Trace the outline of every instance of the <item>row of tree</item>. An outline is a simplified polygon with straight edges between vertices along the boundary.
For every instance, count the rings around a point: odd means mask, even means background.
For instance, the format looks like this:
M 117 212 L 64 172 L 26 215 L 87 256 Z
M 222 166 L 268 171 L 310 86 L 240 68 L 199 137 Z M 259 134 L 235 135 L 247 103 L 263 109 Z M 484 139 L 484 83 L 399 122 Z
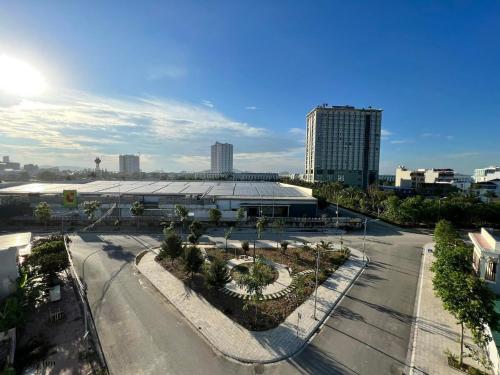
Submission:
M 441 298 L 444 308 L 454 316 L 461 328 L 460 343 L 460 352 L 458 358 L 458 364 L 462 369 L 464 354 L 464 328 L 467 327 L 471 331 L 474 342 L 481 350 L 476 350 L 471 346 L 465 345 L 469 351 L 468 356 L 482 364 L 487 368 L 491 366 L 488 358 L 484 355 L 488 344 L 493 338 L 487 333 L 486 324 L 493 330 L 498 329 L 499 316 L 495 311 L 495 296 L 482 279 L 477 276 L 473 269 L 473 248 L 460 239 L 452 224 L 448 221 L 442 220 L 436 224 L 434 235 L 435 241 L 435 259 L 431 269 L 434 273 L 433 280 L 433 285 L 436 295 Z
M 445 197 L 426 197 L 419 195 L 401 198 L 392 192 L 383 191 L 372 185 L 365 191 L 355 187 L 346 186 L 339 182 L 322 182 L 310 183 L 303 181 L 290 180 L 286 182 L 312 188 L 314 196 L 318 199 L 320 206 L 324 207 L 329 203 L 335 204 L 364 213 L 374 215 L 401 225 L 433 225 L 441 219 L 446 219 L 455 225 L 463 227 L 472 226 L 497 226 L 500 222 L 500 202 L 483 203 L 475 196 L 466 194 L 452 193 Z

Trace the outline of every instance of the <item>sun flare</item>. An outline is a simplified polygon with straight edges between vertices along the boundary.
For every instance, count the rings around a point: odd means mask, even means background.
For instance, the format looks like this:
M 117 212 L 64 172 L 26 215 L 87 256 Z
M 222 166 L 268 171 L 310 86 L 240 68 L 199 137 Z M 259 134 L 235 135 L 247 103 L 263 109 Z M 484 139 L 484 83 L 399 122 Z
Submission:
M 11 95 L 23 97 L 31 97 L 40 95 L 46 88 L 46 83 L 44 78 L 39 71 L 27 63 L 6 55 L 0 55 L 0 92 Z

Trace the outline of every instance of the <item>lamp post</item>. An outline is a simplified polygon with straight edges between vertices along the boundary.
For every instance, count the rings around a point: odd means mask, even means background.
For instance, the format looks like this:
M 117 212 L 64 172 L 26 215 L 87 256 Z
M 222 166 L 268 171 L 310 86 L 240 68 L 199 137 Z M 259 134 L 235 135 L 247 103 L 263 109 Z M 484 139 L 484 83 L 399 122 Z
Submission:
M 363 261 L 365 261 L 365 245 L 366 237 L 367 223 L 367 219 L 365 216 L 364 226 L 363 243 Z
M 317 308 L 317 301 L 318 281 L 319 268 L 320 258 L 320 253 L 330 252 L 337 251 L 333 249 L 320 251 L 318 243 L 317 245 L 316 245 L 317 249 L 316 265 L 315 280 L 315 288 L 314 307 L 313 319 L 317 320 L 316 314 Z

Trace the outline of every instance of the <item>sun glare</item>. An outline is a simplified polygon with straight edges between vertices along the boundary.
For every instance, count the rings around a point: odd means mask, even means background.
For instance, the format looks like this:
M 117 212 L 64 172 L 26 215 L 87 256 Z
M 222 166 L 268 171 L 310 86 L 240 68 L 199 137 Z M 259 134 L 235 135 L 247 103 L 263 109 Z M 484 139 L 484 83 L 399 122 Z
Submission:
M 23 97 L 31 97 L 39 95 L 46 89 L 46 83 L 44 77 L 34 68 L 26 62 L 16 59 L 6 55 L 0 55 L 0 91 L 11 95 Z

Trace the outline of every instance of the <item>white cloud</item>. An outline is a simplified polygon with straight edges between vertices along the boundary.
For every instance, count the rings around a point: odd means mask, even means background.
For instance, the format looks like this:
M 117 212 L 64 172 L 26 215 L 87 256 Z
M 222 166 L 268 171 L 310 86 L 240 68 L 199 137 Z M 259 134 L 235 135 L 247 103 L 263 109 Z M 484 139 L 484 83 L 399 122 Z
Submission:
M 393 140 L 389 142 L 392 144 L 401 144 L 414 143 L 414 141 L 413 140 L 409 140 L 403 139 L 401 140 Z
M 116 155 L 128 152 L 141 152 L 152 157 L 146 162 L 152 169 L 179 170 L 204 170 L 210 144 L 217 140 L 235 143 L 235 150 L 260 150 L 270 144 L 278 148 L 286 148 L 287 144 L 280 145 L 277 140 L 281 138 L 264 128 L 233 120 L 218 111 L 200 105 L 150 97 L 117 99 L 95 96 L 76 91 L 66 91 L 56 98 L 47 97 L 37 100 L 26 100 L 0 107 L 0 138 L 5 145 L 5 150 L 22 163 L 59 164 L 91 167 L 94 155 Z M 110 161 L 107 167 L 103 159 L 103 168 L 116 170 L 116 161 Z M 193 155 L 206 155 L 201 159 L 193 159 Z M 200 160 L 205 160 L 203 167 Z
M 255 106 L 246 106 L 245 109 L 248 110 L 257 110 L 257 107 Z
M 147 80 L 158 80 L 166 78 L 175 79 L 181 78 L 187 75 L 187 70 L 181 66 L 171 65 L 162 66 L 154 67 L 149 70 L 147 74 Z
M 393 134 L 391 131 L 385 129 L 381 129 L 381 135 L 384 136 L 389 136 Z
M 201 104 L 202 103 L 205 106 L 210 108 L 214 108 L 214 105 L 211 101 L 207 100 L 202 100 Z
M 302 138 L 305 134 L 305 129 L 299 128 L 290 128 L 288 132 L 293 135 L 298 136 L 302 136 Z

